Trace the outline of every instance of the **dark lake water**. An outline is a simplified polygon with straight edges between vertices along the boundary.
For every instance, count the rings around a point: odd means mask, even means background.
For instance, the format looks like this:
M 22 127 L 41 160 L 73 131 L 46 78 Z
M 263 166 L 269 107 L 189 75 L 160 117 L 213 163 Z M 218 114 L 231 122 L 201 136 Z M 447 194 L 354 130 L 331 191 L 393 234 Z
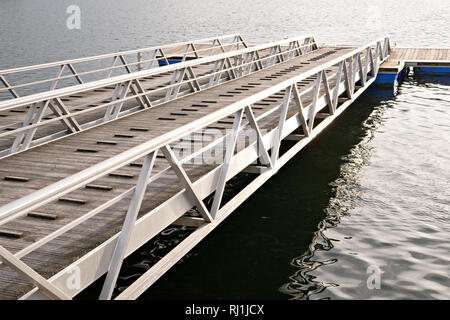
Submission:
M 450 108 L 449 77 L 432 77 L 425 75 L 413 75 L 404 80 L 395 99 L 389 91 L 371 90 L 363 95 L 330 127 L 303 150 L 225 221 L 143 295 L 142 299 L 296 299 L 401 298 L 450 299 Z M 252 44 L 307 33 L 313 33 L 320 44 L 362 44 L 388 33 L 397 46 L 450 47 L 449 30 L 450 2 L 446 0 L 429 2 L 415 1 L 283 1 L 158 1 L 135 0 L 131 1 L 0 0 L 0 69 L 91 55 L 231 33 L 240 33 Z M 127 261 L 119 286 L 123 285 L 146 270 L 155 258 L 184 234 L 185 230 L 170 230 Z M 81 6 L 81 30 L 66 29 L 66 7 L 72 4 Z M 380 277 L 380 289 L 369 289 L 367 283 L 370 268 L 375 268 Z

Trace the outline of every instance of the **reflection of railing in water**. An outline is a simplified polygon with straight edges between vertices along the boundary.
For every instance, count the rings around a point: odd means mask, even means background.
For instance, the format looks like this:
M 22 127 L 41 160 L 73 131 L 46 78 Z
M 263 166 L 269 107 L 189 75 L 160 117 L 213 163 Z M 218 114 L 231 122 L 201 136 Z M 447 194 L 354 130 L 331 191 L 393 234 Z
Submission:
M 197 224 L 198 228 L 166 256 L 119 295 L 117 299 L 134 298 L 138 296 L 229 215 L 238 205 L 244 201 L 348 107 L 375 79 L 379 64 L 389 56 L 388 41 L 384 38 L 365 46 L 358 48 L 282 82 L 195 120 L 174 130 L 128 150 L 15 201 L 0 208 L 0 225 L 7 223 L 66 195 L 139 159 L 143 161 L 136 185 L 13 255 L 5 249 L 1 251 L 2 260 L 30 280 L 35 282 L 39 289 L 32 290 L 25 298 L 38 297 L 71 298 L 106 272 L 107 276 L 101 295 L 101 299 L 110 299 L 123 259 L 160 232 L 168 225 L 181 220 L 185 223 Z M 69 274 L 63 270 L 48 280 L 23 265 L 21 258 L 91 218 L 122 200 L 131 198 L 122 231 L 103 243 L 68 267 L 80 267 L 83 275 L 80 288 L 63 287 Z M 242 75 L 253 68 L 259 69 L 263 60 L 270 66 L 284 60 L 285 55 L 301 55 L 300 46 L 294 42 L 294 46 L 285 51 L 281 51 L 281 43 L 256 47 L 168 67 L 164 70 L 174 71 L 173 83 L 168 87 L 166 97 L 172 94 L 178 95 L 181 84 L 191 83 L 195 92 L 192 78 L 185 81 L 183 76 L 176 82 L 178 72 L 184 75 L 192 65 L 216 61 L 213 72 L 207 75 L 207 86 L 217 81 L 216 75 L 228 74 L 224 81 L 232 80 L 232 71 Z M 188 157 L 181 159 L 176 157 L 170 144 L 229 116 L 233 117 L 233 128 L 220 142 L 226 141 L 225 156 L 221 165 L 211 168 L 195 181 L 191 180 L 182 165 L 191 158 L 200 155 L 217 144 L 216 140 Z M 145 191 L 161 174 L 151 174 L 158 152 L 162 152 L 171 169 L 183 184 L 184 189 L 156 208 L 137 219 Z M 258 166 L 259 173 L 255 179 L 223 206 L 222 199 L 226 182 L 258 159 L 266 166 Z M 83 90 L 115 84 L 117 89 L 125 85 L 128 91 L 133 81 L 154 73 L 147 71 L 118 79 L 106 80 L 100 84 L 84 85 Z M 283 96 L 283 102 L 257 117 L 254 113 L 254 104 L 277 94 Z M 235 154 L 235 145 L 244 127 L 248 127 L 256 132 L 256 137 L 246 148 Z M 275 128 L 263 133 L 260 127 L 261 120 L 277 114 Z M 315 85 L 301 92 L 296 84 L 310 77 L 315 77 Z M 283 139 L 298 141 L 281 156 L 279 150 Z M 182 215 L 194 206 L 200 211 L 201 219 L 191 219 Z M 273 49 L 272 53 L 262 59 L 255 54 L 262 48 Z M 203 199 L 214 193 L 211 209 L 205 206 Z M 239 63 L 223 68 L 230 57 L 236 58 Z M 57 91 L 53 97 L 51 92 L 40 100 L 58 99 Z M 134 92 L 132 98 L 145 97 L 146 93 Z M 113 103 L 123 103 L 125 95 Z M 326 73 L 330 68 L 336 72 L 332 75 Z M 289 114 L 288 110 L 295 110 L 295 114 Z M 247 122 L 242 122 L 245 113 Z M 293 134 L 298 129 L 303 133 Z

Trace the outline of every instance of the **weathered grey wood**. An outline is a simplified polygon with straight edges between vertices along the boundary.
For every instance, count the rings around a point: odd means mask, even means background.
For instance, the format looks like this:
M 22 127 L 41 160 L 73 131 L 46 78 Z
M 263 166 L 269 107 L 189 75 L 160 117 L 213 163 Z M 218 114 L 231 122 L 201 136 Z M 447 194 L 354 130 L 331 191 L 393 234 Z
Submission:
M 21 261 L 15 257 L 7 250 L 4 247 L 0 246 L 0 256 L 4 263 L 8 265 L 16 271 L 21 274 L 28 278 L 44 292 L 48 297 L 52 299 L 56 299 L 71 300 L 71 298 L 69 297 L 56 287 L 48 282 L 40 275 L 31 268 Z
M 208 90 L 196 93 L 148 110 L 103 125 L 0 160 L 0 190 L 9 190 L 0 197 L 0 206 L 102 161 L 139 144 L 177 128 L 209 113 L 252 95 L 323 63 L 349 52 L 353 48 L 345 48 L 322 58 L 317 58 L 324 53 L 334 51 L 334 48 L 323 48 L 306 56 L 297 58 Z M 104 190 L 93 188 L 84 188 L 72 192 L 65 197 L 86 201 L 80 204 L 55 201 L 46 205 L 42 213 L 58 215 L 58 219 L 51 221 L 43 221 L 24 217 L 4 225 L 10 229 L 24 232 L 20 239 L 0 240 L 0 244 L 13 252 L 17 252 L 61 227 L 134 186 L 141 167 L 128 166 L 121 169 L 118 173 L 126 176 L 106 176 L 90 184 L 109 187 Z M 52 241 L 23 258 L 34 270 L 50 277 L 71 263 L 78 257 L 120 230 L 123 223 L 124 213 L 130 200 L 129 196 L 118 202 L 111 208 Z M 142 202 L 143 211 L 148 212 L 184 188 L 173 171 L 167 171 L 153 184 L 149 197 Z M 31 288 L 31 284 L 0 267 L 0 298 L 16 298 Z M 256 118 L 283 102 L 283 95 L 274 95 L 261 104 L 252 106 Z M 217 165 L 200 166 L 183 166 L 192 181 Z M 274 128 L 278 125 L 279 113 L 275 112 L 257 124 L 262 129 Z M 165 159 L 156 158 L 154 171 L 156 175 L 170 165 Z M 24 176 L 30 180 L 22 183 L 11 181 L 1 180 L 5 175 Z M 299 87 L 299 92 L 303 93 L 313 86 L 315 78 L 311 78 Z M 303 106 L 309 105 L 313 99 L 312 91 L 302 95 Z M 227 123 L 215 124 L 222 128 L 232 128 L 229 120 L 223 119 Z M 80 149 L 95 149 L 97 153 L 88 153 L 76 152 Z M 98 144 L 97 141 L 113 141 L 117 144 Z M 293 115 L 298 109 L 288 109 L 287 116 Z M 131 128 L 143 128 L 149 131 L 132 131 Z M 332 68 L 328 78 L 337 72 L 337 68 Z M 95 95 L 76 99 L 97 99 Z M 162 117 L 176 119 L 173 121 L 157 119 Z M 218 94 L 226 94 L 231 96 L 221 98 Z M 14 286 L 10 283 L 14 278 Z M 163 78 L 148 81 L 158 81 Z

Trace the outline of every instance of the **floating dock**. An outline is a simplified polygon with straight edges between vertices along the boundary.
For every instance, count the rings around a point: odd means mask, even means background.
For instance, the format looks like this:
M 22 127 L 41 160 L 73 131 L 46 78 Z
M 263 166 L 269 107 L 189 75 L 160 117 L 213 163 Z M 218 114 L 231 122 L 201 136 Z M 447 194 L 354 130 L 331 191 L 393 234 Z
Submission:
M 444 73 L 450 72 L 450 49 L 440 48 L 392 48 L 388 59 L 381 65 L 376 83 L 381 84 L 394 85 L 398 84 L 398 82 L 410 69 L 414 69 L 415 72 L 421 72 Z
M 393 58 L 388 36 L 361 46 L 318 46 L 312 34 L 249 47 L 240 35 L 233 35 L 42 65 L 0 71 L 5 96 L 0 105 L 0 299 L 71 299 L 106 274 L 99 299 L 135 299 L 146 290 L 337 117 L 376 80 L 380 69 Z M 192 232 L 131 285 L 121 292 L 114 289 L 124 259 L 171 225 L 188 226 Z M 228 182 L 243 173 L 252 174 L 252 181 L 230 199 L 223 198 Z M 42 75 L 41 79 L 25 82 L 21 74 L 29 71 Z

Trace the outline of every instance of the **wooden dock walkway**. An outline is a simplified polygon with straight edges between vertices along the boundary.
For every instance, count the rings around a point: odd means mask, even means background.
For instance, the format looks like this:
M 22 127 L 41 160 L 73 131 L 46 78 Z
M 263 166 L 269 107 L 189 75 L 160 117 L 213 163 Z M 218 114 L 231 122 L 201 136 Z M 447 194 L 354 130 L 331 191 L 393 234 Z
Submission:
M 392 48 L 390 57 L 387 61 L 403 61 L 410 66 L 417 66 L 434 64 L 437 65 L 445 64 L 450 62 L 450 49 L 440 48 Z
M 385 74 L 397 74 L 402 71 L 406 67 L 427 67 L 446 68 L 450 68 L 450 49 L 442 48 L 392 48 L 390 56 L 380 67 L 380 73 Z
M 106 280 L 100 298 L 136 298 L 197 243 L 349 106 L 375 80 L 380 64 L 389 58 L 389 39 L 384 38 L 360 47 L 318 47 L 311 35 L 247 48 L 217 52 L 177 64 L 133 72 L 105 79 L 12 99 L 0 103 L 0 174 L 0 290 L 0 299 L 71 298 L 107 272 Z M 114 288 L 123 259 L 172 224 L 195 226 L 196 230 L 120 295 Z M 241 172 L 255 172 L 254 180 L 225 204 L 221 202 L 227 181 Z M 288 151 L 280 154 L 280 145 L 288 140 L 295 142 Z M 71 277 L 79 275 L 79 286 L 69 286 Z

